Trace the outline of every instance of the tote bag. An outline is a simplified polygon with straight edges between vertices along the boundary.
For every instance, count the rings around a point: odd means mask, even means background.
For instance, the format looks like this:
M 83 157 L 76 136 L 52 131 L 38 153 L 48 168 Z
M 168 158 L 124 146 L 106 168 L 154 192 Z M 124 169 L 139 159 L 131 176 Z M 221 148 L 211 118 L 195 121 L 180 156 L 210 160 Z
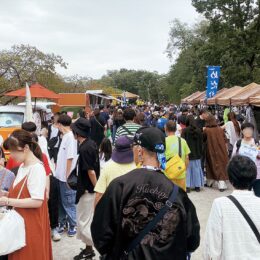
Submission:
M 7 255 L 11 253 L 20 249 L 26 245 L 25 226 L 23 217 L 17 212 L 16 212 L 14 208 L 10 209 L 6 209 L 3 207 L 1 208 L 0 209 L 0 256 L 3 255 Z M 27 175 L 17 197 L 17 199 L 19 199 L 25 184 L 28 177 L 28 173 Z

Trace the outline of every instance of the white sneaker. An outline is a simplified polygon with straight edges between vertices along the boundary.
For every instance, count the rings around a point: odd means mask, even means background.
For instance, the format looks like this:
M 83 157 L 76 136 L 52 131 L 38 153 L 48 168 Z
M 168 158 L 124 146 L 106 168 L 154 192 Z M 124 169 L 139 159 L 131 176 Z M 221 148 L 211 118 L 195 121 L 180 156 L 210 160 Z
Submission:
M 53 241 L 60 241 L 61 240 L 61 236 L 58 232 L 56 228 L 54 229 L 52 229 L 52 237 Z

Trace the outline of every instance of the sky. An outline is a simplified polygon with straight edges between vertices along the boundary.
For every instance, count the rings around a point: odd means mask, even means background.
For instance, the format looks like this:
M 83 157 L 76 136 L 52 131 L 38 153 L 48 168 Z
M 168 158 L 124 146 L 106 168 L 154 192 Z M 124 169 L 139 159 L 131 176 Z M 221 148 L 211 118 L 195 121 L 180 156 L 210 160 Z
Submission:
M 46 53 L 60 54 L 68 65 L 68 69 L 56 68 L 61 75 L 72 75 L 77 74 L 94 78 L 98 78 L 105 74 L 107 70 L 113 70 L 122 68 L 133 69 L 140 69 L 165 73 L 169 70 L 170 62 L 164 52 L 167 45 L 170 22 L 176 18 L 189 24 L 196 22 L 198 15 L 191 4 L 191 0 L 66 0 L 10 0 L 1 2 L 0 15 L 0 49 L 10 49 L 13 44 L 29 44 Z

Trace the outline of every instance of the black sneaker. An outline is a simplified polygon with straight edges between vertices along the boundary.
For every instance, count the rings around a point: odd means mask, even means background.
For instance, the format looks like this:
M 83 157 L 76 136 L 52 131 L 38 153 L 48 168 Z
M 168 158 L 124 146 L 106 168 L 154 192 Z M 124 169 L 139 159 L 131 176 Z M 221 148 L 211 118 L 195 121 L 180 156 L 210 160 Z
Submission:
M 72 259 L 76 260 L 80 260 L 91 259 L 95 256 L 95 254 L 94 250 L 90 251 L 88 251 L 85 249 L 81 251 L 79 255 L 76 256 Z
M 191 189 L 190 188 L 186 188 L 186 193 L 190 193 L 191 191 Z
M 198 192 L 200 192 L 200 187 L 195 187 L 195 191 Z

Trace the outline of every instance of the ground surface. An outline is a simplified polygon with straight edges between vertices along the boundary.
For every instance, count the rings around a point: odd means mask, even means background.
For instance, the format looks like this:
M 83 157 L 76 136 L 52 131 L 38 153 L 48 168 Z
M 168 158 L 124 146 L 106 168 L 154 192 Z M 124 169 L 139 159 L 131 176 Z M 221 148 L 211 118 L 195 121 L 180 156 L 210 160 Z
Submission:
M 201 226 L 201 246 L 197 250 L 192 256 L 192 260 L 202 260 L 202 250 L 204 233 L 211 206 L 214 199 L 221 196 L 226 196 L 232 192 L 231 187 L 226 191 L 221 193 L 216 189 L 212 189 L 206 188 L 199 193 L 195 192 L 192 192 L 188 195 L 195 205 Z M 53 243 L 53 252 L 55 260 L 71 260 L 75 255 L 79 253 L 80 249 L 84 247 L 82 243 L 75 238 L 70 238 L 64 234 L 60 242 Z M 96 257 L 95 260 L 100 258 Z

